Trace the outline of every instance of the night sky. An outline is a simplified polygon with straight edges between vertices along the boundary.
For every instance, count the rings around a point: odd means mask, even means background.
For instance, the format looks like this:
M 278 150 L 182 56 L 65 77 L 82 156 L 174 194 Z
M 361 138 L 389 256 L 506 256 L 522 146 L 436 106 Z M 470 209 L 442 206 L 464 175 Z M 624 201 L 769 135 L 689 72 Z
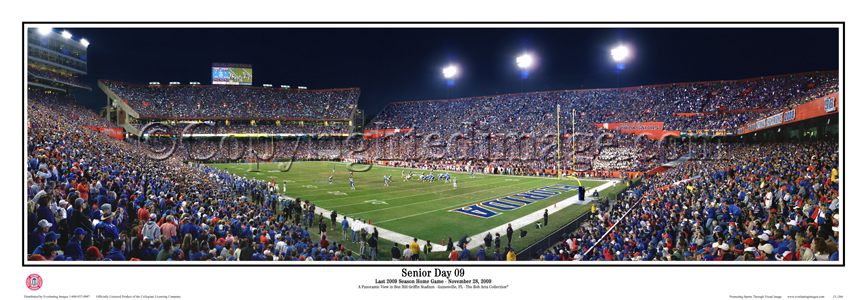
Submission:
M 369 116 L 376 114 L 389 102 L 400 101 L 445 99 L 447 92 L 442 69 L 451 64 L 459 67 L 458 76 L 448 93 L 450 98 L 516 93 L 521 90 L 521 78 L 515 57 L 526 52 L 534 58 L 528 78 L 523 80 L 523 92 L 589 88 L 612 88 L 617 85 L 616 66 L 609 51 L 621 43 L 629 48 L 630 54 L 619 77 L 620 87 L 679 82 L 740 79 L 769 75 L 839 69 L 838 29 L 628 29 L 479 29 L 392 29 L 370 28 L 320 29 L 156 29 L 66 28 L 75 38 L 84 37 L 91 43 L 88 49 L 88 75 L 79 78 L 95 90 L 76 94 L 77 99 L 95 111 L 104 106 L 106 97 L 96 85 L 99 78 L 146 85 L 149 81 L 211 84 L 210 69 L 213 62 L 253 64 L 254 87 L 264 84 L 302 86 L 314 89 L 357 87 L 361 89 L 359 107 Z

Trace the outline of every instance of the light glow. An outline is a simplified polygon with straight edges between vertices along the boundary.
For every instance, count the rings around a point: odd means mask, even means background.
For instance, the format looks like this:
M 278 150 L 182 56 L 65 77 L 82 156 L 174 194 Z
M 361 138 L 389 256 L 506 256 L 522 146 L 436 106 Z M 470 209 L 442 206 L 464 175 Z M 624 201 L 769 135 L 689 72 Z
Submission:
M 526 68 L 530 66 L 532 60 L 530 56 L 526 54 L 523 55 L 517 58 L 517 63 L 520 68 Z
M 623 60 L 624 58 L 628 56 L 628 52 L 627 48 L 623 46 L 620 46 L 616 48 L 611 50 L 611 54 L 614 59 L 614 60 L 619 62 Z
M 89 42 L 85 39 L 83 37 L 80 41 L 80 42 L 84 47 L 88 47 L 89 46 Z
M 38 27 L 38 30 L 40 34 L 44 35 L 49 33 L 52 32 L 52 28 L 50 27 Z
M 72 37 L 71 33 L 70 33 L 67 31 L 63 31 L 61 34 L 64 38 L 69 39 Z
M 452 78 L 455 74 L 456 76 L 456 69 L 454 66 L 450 66 L 448 67 L 443 69 L 443 73 L 446 79 L 447 78 Z

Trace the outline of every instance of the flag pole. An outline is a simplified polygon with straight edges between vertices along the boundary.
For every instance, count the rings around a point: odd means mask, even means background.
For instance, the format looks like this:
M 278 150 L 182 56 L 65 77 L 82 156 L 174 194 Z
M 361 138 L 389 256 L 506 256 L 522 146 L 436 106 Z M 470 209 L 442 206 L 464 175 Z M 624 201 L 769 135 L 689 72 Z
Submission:
M 560 104 L 558 104 L 557 107 L 557 167 L 558 179 L 562 179 L 560 168 L 561 153 L 560 144 L 561 140 L 560 123 Z

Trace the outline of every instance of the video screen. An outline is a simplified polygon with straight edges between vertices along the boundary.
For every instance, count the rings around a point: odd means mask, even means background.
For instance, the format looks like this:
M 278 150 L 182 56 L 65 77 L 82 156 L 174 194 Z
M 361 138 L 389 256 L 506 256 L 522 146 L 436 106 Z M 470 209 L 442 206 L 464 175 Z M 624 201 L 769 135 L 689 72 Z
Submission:
M 242 67 L 232 66 L 229 64 L 224 64 L 218 67 L 216 64 L 212 68 L 212 84 L 231 85 L 252 85 L 253 80 L 252 75 L 252 67 Z

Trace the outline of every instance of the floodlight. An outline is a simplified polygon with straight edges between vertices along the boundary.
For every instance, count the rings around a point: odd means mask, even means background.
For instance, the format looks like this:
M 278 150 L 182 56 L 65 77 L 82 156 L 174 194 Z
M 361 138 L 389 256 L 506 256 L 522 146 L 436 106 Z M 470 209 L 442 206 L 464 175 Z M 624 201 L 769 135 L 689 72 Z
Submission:
M 611 50 L 612 57 L 613 57 L 615 61 L 619 61 L 623 60 L 627 55 L 628 57 L 628 52 L 627 48 L 623 46 L 620 46 L 616 48 Z
M 83 37 L 80 41 L 80 42 L 84 47 L 88 47 L 89 46 L 89 42 L 85 39 Z
M 64 30 L 61 34 L 64 38 L 69 39 L 72 37 L 71 33 L 68 33 L 70 32 Z
M 452 78 L 456 73 L 456 69 L 454 66 L 450 66 L 448 67 L 443 69 L 443 73 L 446 78 Z
M 40 34 L 44 35 L 49 33 L 52 32 L 52 28 L 50 27 L 38 27 L 38 30 Z
M 531 62 L 531 58 L 529 55 L 525 54 L 517 58 L 517 62 L 519 67 L 522 68 L 528 68 Z

